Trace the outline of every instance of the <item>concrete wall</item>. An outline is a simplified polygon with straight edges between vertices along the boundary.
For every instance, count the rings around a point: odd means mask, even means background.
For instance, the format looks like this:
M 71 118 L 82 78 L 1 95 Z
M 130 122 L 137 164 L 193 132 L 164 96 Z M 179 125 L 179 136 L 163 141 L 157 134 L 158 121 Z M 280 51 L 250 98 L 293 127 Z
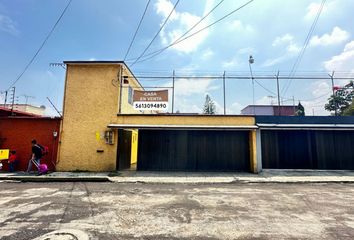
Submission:
M 67 65 L 67 69 L 64 99 L 63 118 L 61 141 L 60 140 L 59 160 L 57 168 L 60 171 L 87 170 L 92 171 L 110 171 L 116 169 L 117 142 L 117 132 L 115 132 L 115 143 L 111 145 L 105 143 L 104 133 L 107 129 L 108 124 L 116 121 L 117 115 L 119 108 L 120 75 L 126 75 L 131 76 L 130 72 L 126 69 L 121 73 L 122 65 L 117 63 L 111 64 L 95 64 L 91 63 L 83 64 L 78 64 L 72 63 Z M 128 88 L 122 88 L 122 112 L 134 112 L 132 105 L 128 104 Z M 140 86 L 133 80 L 128 83 L 135 87 Z M 128 84 L 123 85 L 128 87 Z

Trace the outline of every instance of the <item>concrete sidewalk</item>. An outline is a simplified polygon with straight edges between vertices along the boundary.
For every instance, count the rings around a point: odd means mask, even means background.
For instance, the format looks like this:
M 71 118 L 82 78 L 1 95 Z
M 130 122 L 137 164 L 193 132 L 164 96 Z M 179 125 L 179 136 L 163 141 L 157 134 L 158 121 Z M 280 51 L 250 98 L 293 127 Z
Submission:
M 116 177 L 110 177 L 110 181 L 114 182 L 123 183 L 141 182 L 146 183 L 324 183 L 331 182 L 354 183 L 354 171 L 332 171 L 310 170 L 263 170 L 260 174 L 244 173 L 220 173 L 210 172 L 206 173 L 174 172 L 146 172 L 126 171 L 120 172 L 120 175 Z
M 354 171 L 332 171 L 310 170 L 264 170 L 260 174 L 242 173 L 225 173 L 205 172 L 201 173 L 181 172 L 138 172 L 134 171 L 106 172 L 95 173 L 89 172 L 55 172 L 44 175 L 38 176 L 34 174 L 27 174 L 23 172 L 11 173 L 0 173 L 0 180 L 6 181 L 41 182 L 58 182 L 62 181 L 67 182 L 80 181 L 101 182 L 110 181 L 116 183 L 135 183 L 139 182 L 144 183 L 193 183 L 197 184 L 210 183 L 328 183 L 332 182 L 347 183 L 354 183 Z
M 109 181 L 108 174 L 110 173 L 106 172 L 101 172 L 97 173 L 93 172 L 54 172 L 43 175 L 38 176 L 35 174 L 30 174 L 23 172 L 7 173 L 9 172 L 0 172 L 0 180 L 7 181 L 11 181 L 34 182 L 71 182 L 78 181 L 101 182 L 105 182 Z

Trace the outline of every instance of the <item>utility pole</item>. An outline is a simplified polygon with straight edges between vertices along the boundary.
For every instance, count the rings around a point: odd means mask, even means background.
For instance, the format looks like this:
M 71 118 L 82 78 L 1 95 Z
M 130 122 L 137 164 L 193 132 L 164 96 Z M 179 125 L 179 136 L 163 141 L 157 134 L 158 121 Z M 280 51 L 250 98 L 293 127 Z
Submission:
M 226 102 L 225 87 L 225 76 L 226 72 L 224 70 L 223 77 L 223 97 L 224 103 L 223 101 L 224 111 L 224 115 L 226 115 Z
M 294 95 L 292 98 L 293 102 L 293 107 L 294 115 L 296 115 L 295 101 Z
M 11 90 L 12 90 L 11 95 L 12 93 L 11 99 L 12 103 L 11 104 L 11 115 L 14 115 L 13 110 L 14 110 L 15 96 L 15 87 L 12 87 Z
M 171 80 L 173 80 L 172 95 L 172 115 L 174 112 L 174 99 L 175 85 L 175 70 L 173 70 L 173 79 Z
M 332 92 L 335 108 L 335 116 L 337 116 L 337 106 L 336 95 L 334 87 L 334 70 L 331 75 L 329 73 L 330 79 L 331 77 L 332 88 Z
M 253 103 L 253 115 L 256 115 L 255 110 L 256 110 L 255 105 L 255 93 L 254 80 L 251 64 L 255 63 L 254 62 L 254 59 L 251 54 L 249 57 L 249 66 L 251 77 L 252 83 L 252 87 Z
M 4 108 L 6 108 L 7 99 L 8 93 L 7 89 L 4 93 L 5 93 L 4 104 Z
M 279 117 L 281 115 L 280 112 L 281 112 L 280 107 L 280 99 L 279 84 L 279 69 L 276 76 L 277 84 L 277 90 L 278 104 L 278 113 Z

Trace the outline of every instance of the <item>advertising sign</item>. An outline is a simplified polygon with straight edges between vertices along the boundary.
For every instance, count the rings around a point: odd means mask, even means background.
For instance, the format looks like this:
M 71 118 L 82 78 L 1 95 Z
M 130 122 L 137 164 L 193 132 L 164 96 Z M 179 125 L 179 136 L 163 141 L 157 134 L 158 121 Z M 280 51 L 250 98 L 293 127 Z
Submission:
M 166 111 L 168 108 L 168 90 L 148 91 L 146 91 L 134 90 L 133 99 L 133 106 L 135 110 L 149 110 Z
M 0 161 L 3 160 L 10 158 L 9 157 L 9 149 L 0 149 Z

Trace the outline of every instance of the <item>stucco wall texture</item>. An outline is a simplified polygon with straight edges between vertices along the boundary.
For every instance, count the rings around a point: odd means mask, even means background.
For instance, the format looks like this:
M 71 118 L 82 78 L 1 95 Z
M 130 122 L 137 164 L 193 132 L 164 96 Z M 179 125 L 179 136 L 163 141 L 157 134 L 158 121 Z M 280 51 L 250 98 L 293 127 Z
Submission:
M 249 125 L 254 125 L 255 121 L 254 117 L 242 116 L 211 116 L 195 115 L 191 116 L 165 115 L 145 115 L 140 112 L 134 110 L 132 105 L 128 103 L 128 97 L 129 85 L 135 89 L 142 89 L 139 83 L 125 65 L 121 63 L 67 63 L 67 68 L 64 98 L 63 118 L 57 168 L 58 171 L 111 171 L 116 170 L 118 134 L 116 130 L 113 130 L 115 134 L 114 144 L 110 145 L 105 143 L 104 134 L 109 124 L 138 124 L 142 125 L 151 124 L 174 125 L 203 125 L 212 126 L 223 125 L 228 126 Z M 120 76 L 128 76 L 129 82 L 122 85 L 122 99 L 121 114 L 119 114 Z M 255 159 L 255 153 L 250 149 L 251 159 Z M 251 133 L 251 145 L 254 146 L 254 137 Z
M 120 84 L 119 77 L 121 68 L 121 64 L 67 64 L 67 70 L 64 101 L 62 132 L 59 151 L 59 162 L 56 170 L 63 171 L 86 170 L 91 171 L 111 171 L 116 169 L 117 141 L 117 135 L 115 132 L 115 145 L 110 145 L 105 143 L 104 134 L 108 124 L 116 121 L 118 110 L 119 112 L 119 98 Z M 123 87 L 121 92 L 124 92 L 122 99 L 122 112 L 130 113 L 135 112 L 127 100 L 127 95 L 128 88 Z M 132 81 L 129 84 L 135 87 L 140 86 Z M 126 73 L 130 75 L 129 71 L 125 70 L 122 75 Z M 123 85 L 128 87 L 128 84 Z
M 45 118 L 23 117 L 7 117 L 5 118 L 0 118 L 0 148 L 5 149 L 16 150 L 19 162 L 16 171 L 23 171 L 27 170 L 28 162 L 31 157 L 31 140 L 36 139 L 38 143 L 49 148 L 49 154 L 43 157 L 41 163 L 45 163 L 50 170 L 54 170 L 57 159 L 57 153 L 59 136 L 54 137 L 53 132 L 59 133 L 61 119 L 57 118 Z M 8 165 L 6 160 L 3 161 L 5 171 L 8 170 Z M 34 166 L 32 170 L 36 170 Z

